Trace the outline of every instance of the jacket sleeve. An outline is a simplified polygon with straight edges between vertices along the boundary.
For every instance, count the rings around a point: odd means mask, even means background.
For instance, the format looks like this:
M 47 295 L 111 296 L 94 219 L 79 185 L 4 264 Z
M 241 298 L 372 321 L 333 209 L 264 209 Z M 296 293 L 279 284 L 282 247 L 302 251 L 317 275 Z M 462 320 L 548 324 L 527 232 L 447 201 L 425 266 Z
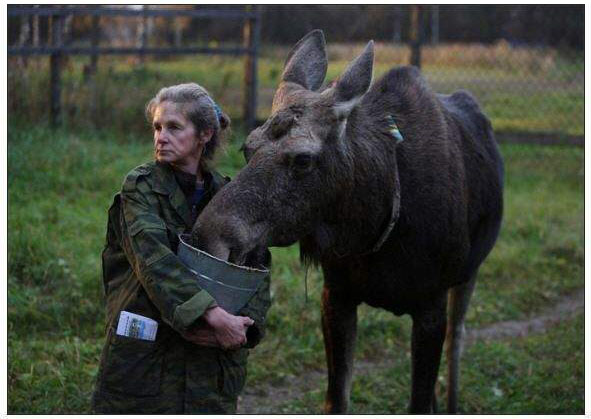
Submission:
M 171 249 L 164 220 L 159 216 L 159 208 L 157 199 L 145 179 L 139 178 L 133 182 L 125 181 L 121 194 L 121 219 L 122 245 L 126 255 L 138 278 L 151 300 L 159 310 L 164 321 L 179 332 L 185 332 L 204 311 L 216 302 L 211 295 L 199 287 L 193 275 L 182 263 Z
M 254 324 L 247 329 L 247 342 L 245 346 L 248 348 L 254 348 L 261 340 L 265 334 L 265 330 L 266 314 L 271 304 L 270 287 L 270 273 L 264 280 L 257 291 L 242 310 L 238 314 L 243 316 L 247 316 L 254 320 Z M 266 250 L 268 261 L 265 265 L 270 267 L 270 254 L 268 250 Z

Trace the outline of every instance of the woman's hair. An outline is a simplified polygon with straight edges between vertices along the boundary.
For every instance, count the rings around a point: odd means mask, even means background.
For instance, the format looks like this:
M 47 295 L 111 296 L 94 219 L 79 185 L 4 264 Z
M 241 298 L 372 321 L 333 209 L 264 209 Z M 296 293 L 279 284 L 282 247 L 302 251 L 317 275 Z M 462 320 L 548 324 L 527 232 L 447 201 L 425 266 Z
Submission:
M 230 118 L 223 112 L 210 96 L 206 89 L 195 83 L 186 83 L 162 88 L 146 105 L 146 116 L 149 122 L 152 122 L 156 108 L 162 103 L 168 101 L 178 105 L 184 116 L 192 122 L 198 133 L 211 129 L 213 134 L 209 142 L 207 142 L 203 151 L 201 163 L 206 166 L 212 161 L 216 151 L 219 147 L 223 137 L 230 125 Z

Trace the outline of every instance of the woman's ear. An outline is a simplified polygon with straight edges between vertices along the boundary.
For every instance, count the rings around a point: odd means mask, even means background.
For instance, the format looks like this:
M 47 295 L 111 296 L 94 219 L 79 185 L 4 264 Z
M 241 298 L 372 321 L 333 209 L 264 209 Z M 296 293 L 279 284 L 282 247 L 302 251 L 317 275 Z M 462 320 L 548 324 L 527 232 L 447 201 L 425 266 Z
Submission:
M 209 128 L 201 131 L 198 135 L 198 141 L 203 143 L 204 144 L 205 144 L 210 141 L 213 135 L 213 129 Z

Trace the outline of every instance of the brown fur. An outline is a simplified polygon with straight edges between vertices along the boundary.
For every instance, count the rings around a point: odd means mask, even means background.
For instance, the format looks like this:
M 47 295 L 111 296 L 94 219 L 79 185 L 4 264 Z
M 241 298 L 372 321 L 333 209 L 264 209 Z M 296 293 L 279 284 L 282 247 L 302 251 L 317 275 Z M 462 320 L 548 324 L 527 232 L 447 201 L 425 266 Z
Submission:
M 464 315 L 473 288 L 462 284 L 473 284 L 477 269 L 491 249 L 499 232 L 502 213 L 503 166 L 488 119 L 482 114 L 475 100 L 466 91 L 447 96 L 434 95 L 414 67 L 395 68 L 370 87 L 374 50 L 371 42 L 335 83 L 320 93 L 316 91 L 327 70 L 323 33 L 315 31 L 302 38 L 288 58 L 281 83 L 275 96 L 271 118 L 250 134 L 243 148 L 248 165 L 215 197 L 197 221 L 194 231 L 201 247 L 241 264 L 249 253 L 268 246 L 286 246 L 300 240 L 303 259 L 320 264 L 324 270 L 323 325 L 329 373 L 326 412 L 345 412 L 348 405 L 356 330 L 356 306 L 362 302 L 413 318 L 411 412 L 430 412 L 435 407 L 434 386 L 446 331 L 449 338 L 450 376 L 454 377 L 448 400 L 448 411 L 457 411 L 457 373 Z M 370 252 L 390 221 L 394 204 L 401 206 L 394 228 L 378 252 Z M 451 323 L 446 327 L 447 293 L 454 292 Z M 405 140 L 399 144 L 390 132 L 393 117 Z

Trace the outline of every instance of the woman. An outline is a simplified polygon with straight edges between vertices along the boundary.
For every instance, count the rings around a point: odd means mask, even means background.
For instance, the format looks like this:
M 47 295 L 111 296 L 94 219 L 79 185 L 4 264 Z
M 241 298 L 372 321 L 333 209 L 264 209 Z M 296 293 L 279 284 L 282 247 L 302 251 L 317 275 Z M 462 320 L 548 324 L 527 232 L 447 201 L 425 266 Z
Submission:
M 235 413 L 238 395 L 244 386 L 248 348 L 254 347 L 263 336 L 264 317 L 270 303 L 269 277 L 237 317 L 219 307 L 210 294 L 199 288 L 194 276 L 177 258 L 178 234 L 189 232 L 198 215 L 211 198 L 228 180 L 210 169 L 211 161 L 230 122 L 205 89 L 193 83 L 164 88 L 147 104 L 146 115 L 153 126 L 155 161 L 137 167 L 128 174 L 109 211 L 106 245 L 102 255 L 107 317 L 107 336 L 101 359 L 93 401 L 93 409 L 98 413 Z M 146 317 L 158 323 L 155 340 L 134 338 L 117 329 L 128 313 Z

